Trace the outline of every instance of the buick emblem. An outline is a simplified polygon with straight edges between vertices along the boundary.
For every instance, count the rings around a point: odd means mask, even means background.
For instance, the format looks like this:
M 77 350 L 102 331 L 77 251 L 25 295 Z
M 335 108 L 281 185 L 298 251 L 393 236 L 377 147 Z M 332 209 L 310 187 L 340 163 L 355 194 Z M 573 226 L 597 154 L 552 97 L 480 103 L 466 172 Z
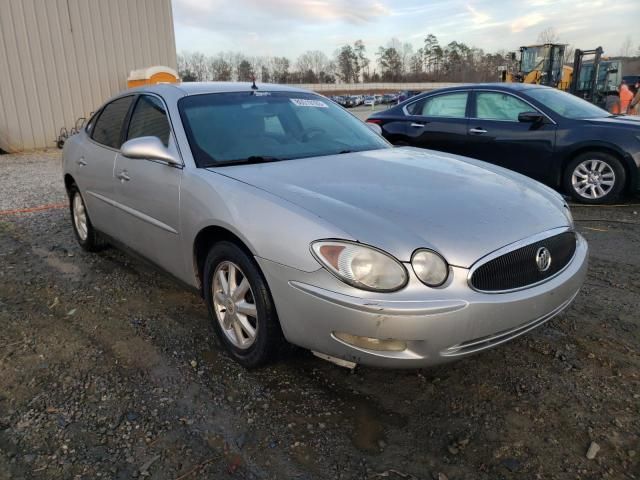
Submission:
M 536 262 L 539 272 L 545 272 L 550 268 L 551 264 L 551 253 L 546 247 L 542 247 L 537 250 L 536 255 Z

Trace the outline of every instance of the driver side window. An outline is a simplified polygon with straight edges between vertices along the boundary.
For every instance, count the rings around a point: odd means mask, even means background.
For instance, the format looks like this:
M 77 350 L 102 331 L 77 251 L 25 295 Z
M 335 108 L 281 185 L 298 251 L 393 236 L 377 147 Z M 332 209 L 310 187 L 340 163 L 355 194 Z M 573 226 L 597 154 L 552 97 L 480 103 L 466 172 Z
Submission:
M 164 105 L 158 98 L 150 95 L 141 95 L 137 102 L 130 121 L 127 140 L 145 136 L 154 136 L 160 139 L 165 146 L 168 146 L 170 134 L 171 131 Z
M 476 97 L 476 118 L 480 119 L 489 120 L 518 121 L 518 115 L 521 113 L 535 111 L 533 107 L 511 95 L 497 92 L 477 92 Z

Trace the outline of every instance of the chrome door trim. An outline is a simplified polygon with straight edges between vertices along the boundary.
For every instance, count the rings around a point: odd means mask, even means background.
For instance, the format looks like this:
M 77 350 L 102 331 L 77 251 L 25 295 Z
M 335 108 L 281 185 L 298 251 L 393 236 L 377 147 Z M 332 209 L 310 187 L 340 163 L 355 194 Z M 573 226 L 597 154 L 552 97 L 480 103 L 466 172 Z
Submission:
M 129 214 L 156 227 L 173 234 L 178 234 L 178 232 L 170 226 L 152 217 L 106 197 L 97 193 L 87 190 L 88 194 L 104 202 Z

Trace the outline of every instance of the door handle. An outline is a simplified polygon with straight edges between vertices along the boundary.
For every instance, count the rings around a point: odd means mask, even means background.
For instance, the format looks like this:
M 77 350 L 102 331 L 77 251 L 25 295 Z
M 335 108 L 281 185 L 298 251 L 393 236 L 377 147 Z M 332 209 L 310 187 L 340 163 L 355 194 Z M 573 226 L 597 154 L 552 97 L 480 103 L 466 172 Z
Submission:
M 424 124 L 415 122 L 414 122 L 409 126 L 416 128 L 420 128 L 424 127 Z
M 82 158 L 76 162 L 78 166 L 82 167 L 87 165 L 87 162 Z
M 487 133 L 487 130 L 486 130 L 482 128 L 473 128 L 469 130 L 469 133 L 476 134 L 482 134 Z
M 117 178 L 121 180 L 122 182 L 131 180 L 130 179 L 130 178 L 127 173 L 127 172 L 123 170 L 117 174 Z

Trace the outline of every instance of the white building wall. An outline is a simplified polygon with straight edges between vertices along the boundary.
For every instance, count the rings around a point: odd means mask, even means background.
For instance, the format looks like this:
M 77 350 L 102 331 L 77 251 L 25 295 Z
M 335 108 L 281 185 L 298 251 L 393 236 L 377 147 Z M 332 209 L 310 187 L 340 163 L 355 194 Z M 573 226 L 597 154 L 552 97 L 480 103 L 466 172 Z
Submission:
M 171 0 L 0 0 L 0 150 L 13 151 L 52 147 L 61 127 L 71 128 L 78 117 L 87 116 L 109 97 L 126 88 L 126 81 L 130 70 L 159 65 L 177 68 L 176 52 L 171 5 Z

